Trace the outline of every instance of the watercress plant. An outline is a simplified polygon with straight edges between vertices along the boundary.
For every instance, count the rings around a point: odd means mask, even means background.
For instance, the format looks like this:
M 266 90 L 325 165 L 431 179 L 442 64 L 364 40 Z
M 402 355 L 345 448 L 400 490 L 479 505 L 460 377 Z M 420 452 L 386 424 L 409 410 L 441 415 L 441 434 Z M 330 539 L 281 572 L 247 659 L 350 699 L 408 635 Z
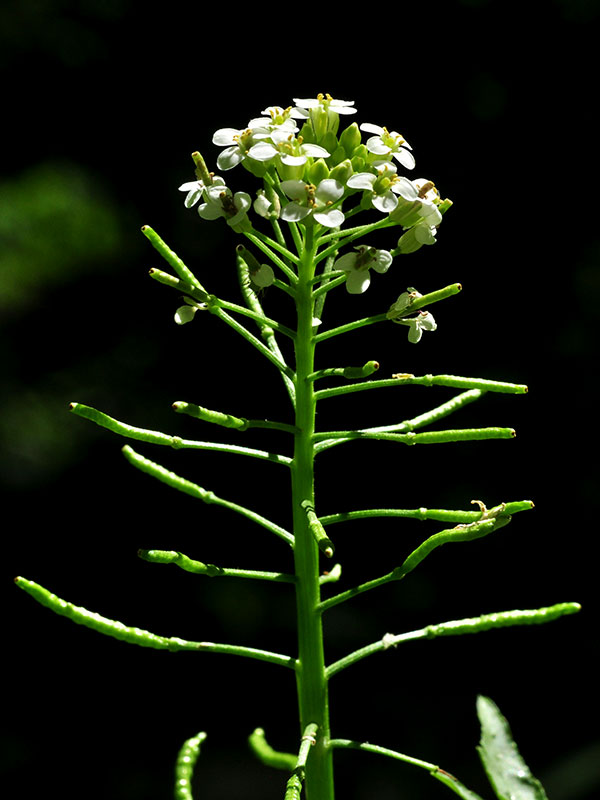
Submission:
M 358 296 L 408 254 L 435 244 L 439 227 L 451 205 L 428 178 L 408 178 L 416 163 L 410 146 L 400 133 L 374 123 L 350 124 L 340 131 L 340 120 L 356 114 L 354 103 L 320 95 L 313 99 L 297 99 L 288 107 L 270 106 L 241 129 L 223 128 L 214 133 L 213 143 L 223 148 L 216 160 L 218 173 L 210 171 L 199 152 L 194 153 L 195 179 L 180 186 L 186 208 L 196 208 L 203 223 L 223 219 L 239 239 L 235 255 L 243 304 L 216 296 L 211 290 L 209 274 L 195 274 L 150 226 L 142 231 L 171 270 L 151 269 L 150 277 L 176 290 L 185 299 L 175 312 L 175 323 L 201 325 L 203 314 L 211 314 L 230 327 L 279 373 L 290 402 L 279 420 L 246 419 L 236 397 L 225 411 L 215 411 L 186 400 L 173 403 L 174 412 L 241 433 L 253 427 L 280 432 L 283 452 L 188 438 L 135 427 L 81 403 L 71 403 L 70 411 L 130 440 L 180 449 L 206 450 L 269 461 L 290 472 L 291 527 L 285 528 L 255 511 L 175 473 L 127 445 L 122 452 L 131 465 L 176 490 L 244 516 L 282 540 L 289 548 L 280 573 L 206 564 L 176 550 L 140 550 L 139 557 L 156 564 L 171 564 L 192 573 L 288 583 L 296 598 L 297 650 L 287 653 L 159 635 L 114 621 L 67 602 L 31 580 L 19 577 L 15 582 L 37 601 L 73 621 L 132 644 L 162 649 L 225 653 L 265 661 L 295 673 L 299 710 L 299 745 L 297 754 L 276 752 L 259 728 L 250 737 L 251 748 L 262 761 L 290 773 L 282 785 L 287 800 L 295 800 L 304 786 L 308 800 L 334 799 L 333 759 L 336 749 L 353 749 L 381 754 L 420 767 L 461 797 L 472 800 L 478 796 L 438 765 L 376 745 L 340 738 L 329 726 L 329 682 L 340 672 L 374 654 L 409 641 L 485 631 L 506 626 L 544 623 L 579 610 L 578 603 L 560 603 L 549 608 L 505 611 L 469 619 L 436 622 L 418 630 L 384 635 L 330 664 L 325 659 L 322 616 L 332 608 L 388 583 L 402 581 L 438 547 L 482 538 L 508 525 L 515 514 L 533 508 L 532 501 L 495 498 L 491 507 L 476 499 L 475 509 L 379 508 L 320 513 L 323 490 L 315 491 L 315 460 L 323 451 L 360 439 L 377 439 L 408 446 L 514 438 L 514 429 L 501 427 L 430 429 L 434 425 L 490 392 L 525 394 L 527 386 L 464 376 L 397 373 L 378 380 L 371 377 L 379 368 L 377 361 L 316 369 L 315 352 L 320 343 L 370 325 L 404 326 L 410 348 L 438 328 L 430 307 L 462 291 L 458 282 L 424 294 L 409 285 L 381 312 L 327 328 L 324 306 L 330 291 L 339 290 Z M 339 563 L 324 571 L 321 560 L 334 557 L 336 525 L 386 517 L 438 521 L 441 528 L 385 572 L 338 593 L 330 589 L 342 576 Z M 384 389 L 400 394 L 413 385 L 459 390 L 418 415 L 386 425 L 323 431 L 316 424 L 317 404 L 354 394 Z M 518 757 L 507 725 L 492 702 L 480 697 L 478 709 L 482 725 L 481 756 L 498 798 L 542 798 L 544 792 Z M 186 740 L 177 760 L 175 794 L 179 800 L 191 798 L 191 777 L 205 732 Z M 254 193 L 231 190 L 222 175 L 238 166 L 260 183 Z M 278 301 L 294 303 L 296 323 L 292 328 L 278 320 Z M 391 250 L 378 246 L 377 233 L 392 230 L 397 242 Z M 511 776 L 502 775 L 508 753 L 512 755 Z

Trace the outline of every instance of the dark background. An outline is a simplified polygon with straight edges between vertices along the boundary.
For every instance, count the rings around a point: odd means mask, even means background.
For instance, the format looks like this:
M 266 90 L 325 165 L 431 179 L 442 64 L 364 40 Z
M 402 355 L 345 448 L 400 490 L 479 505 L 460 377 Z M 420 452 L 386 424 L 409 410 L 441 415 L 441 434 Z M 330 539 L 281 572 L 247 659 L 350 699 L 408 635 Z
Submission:
M 129 423 L 195 438 L 226 440 L 288 452 L 284 437 L 216 431 L 170 412 L 171 402 L 182 399 L 250 417 L 281 417 L 285 394 L 274 370 L 211 316 L 179 329 L 173 322 L 178 295 L 146 278 L 148 268 L 163 265 L 138 228 L 151 224 L 216 294 L 237 300 L 233 248 L 238 240 L 225 224 L 204 222 L 185 208 L 176 187 L 194 176 L 189 153 L 199 148 L 214 165 L 213 130 L 241 126 L 267 106 L 322 92 L 357 101 L 358 119 L 400 130 L 415 150 L 417 177 L 431 178 L 454 202 L 432 247 L 397 262 L 359 298 L 335 291 L 325 308 L 328 325 L 382 311 L 409 285 L 425 292 L 459 280 L 465 291 L 434 309 L 439 329 L 410 346 L 401 327 L 378 325 L 323 345 L 319 367 L 381 361 L 381 372 L 448 373 L 528 383 L 527 396 L 490 395 L 456 415 L 452 425 L 514 425 L 517 440 L 407 449 L 391 444 L 361 442 L 333 449 L 318 464 L 320 512 L 384 505 L 468 508 L 474 496 L 489 503 L 531 497 L 537 506 L 492 538 L 439 551 L 405 582 L 362 596 L 326 615 L 329 661 L 383 636 L 437 622 L 509 608 L 532 608 L 577 599 L 585 610 L 551 625 L 412 644 L 367 660 L 336 678 L 331 691 L 333 735 L 375 742 L 442 765 L 489 799 L 477 753 L 476 693 L 492 696 L 510 720 L 521 750 L 553 800 L 590 800 L 600 787 L 600 743 L 596 731 L 598 655 L 595 554 L 598 258 L 595 107 L 599 3 L 582 0 L 526 3 L 462 0 L 381 8 L 173 4 L 161 8 L 131 1 L 7 1 L 0 14 L 4 146 L 0 189 L 1 435 L 4 524 L 3 608 L 6 678 L 2 735 L 3 784 L 23 797 L 170 798 L 173 763 L 181 741 L 201 729 L 209 733 L 197 771 L 197 796 L 279 798 L 286 778 L 255 763 L 244 739 L 258 725 L 281 750 L 298 747 L 293 675 L 270 665 L 219 656 L 159 653 L 110 640 L 53 615 L 14 588 L 12 577 L 21 573 L 77 604 L 156 633 L 293 651 L 293 596 L 286 586 L 205 579 L 137 560 L 137 548 L 173 549 L 224 566 L 290 570 L 286 545 L 246 521 L 160 486 L 125 463 L 117 437 L 67 413 L 68 401 L 85 402 Z M 286 470 L 232 456 L 167 451 L 139 444 L 139 451 L 212 490 L 288 525 Z M 436 525 L 381 522 L 332 527 L 345 587 L 390 570 Z M 338 795 L 353 798 L 444 798 L 449 792 L 418 770 L 374 756 L 338 754 Z M 320 427 L 392 423 L 447 400 L 452 390 L 415 388 L 323 402 Z M 232 188 L 253 191 L 253 178 L 239 167 L 227 177 Z M 277 315 L 278 298 L 273 291 L 264 300 L 267 311 Z

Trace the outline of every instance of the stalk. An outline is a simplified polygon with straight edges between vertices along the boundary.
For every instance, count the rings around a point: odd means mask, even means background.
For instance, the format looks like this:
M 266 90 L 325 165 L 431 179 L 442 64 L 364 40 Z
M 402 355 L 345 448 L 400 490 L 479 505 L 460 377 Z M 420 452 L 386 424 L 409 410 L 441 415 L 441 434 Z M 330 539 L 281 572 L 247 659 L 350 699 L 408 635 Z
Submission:
M 293 526 L 295 538 L 294 549 L 298 630 L 297 688 L 301 731 L 312 722 L 318 726 L 318 737 L 306 765 L 305 786 L 307 800 L 334 800 L 332 754 L 327 745 L 330 733 L 329 723 L 328 690 L 324 657 L 322 619 L 318 608 L 320 601 L 319 566 L 319 552 L 303 502 L 314 504 L 314 452 L 315 408 L 314 383 L 308 377 L 314 372 L 313 299 L 311 283 L 314 273 L 315 248 L 312 228 L 307 227 L 304 247 L 299 265 L 299 279 L 297 287 L 296 392 L 296 428 L 294 454 L 291 470 L 292 478 Z

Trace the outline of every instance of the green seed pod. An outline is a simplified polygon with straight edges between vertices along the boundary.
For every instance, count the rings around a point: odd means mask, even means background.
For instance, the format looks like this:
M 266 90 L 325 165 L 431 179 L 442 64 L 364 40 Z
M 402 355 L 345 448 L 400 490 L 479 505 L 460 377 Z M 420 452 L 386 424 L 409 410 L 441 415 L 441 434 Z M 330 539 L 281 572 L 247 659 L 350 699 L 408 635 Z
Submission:
M 511 516 L 498 516 L 492 519 L 481 522 L 476 522 L 457 526 L 451 529 L 442 531 L 430 537 L 411 553 L 401 566 L 393 571 L 397 579 L 401 579 L 410 572 L 431 552 L 438 547 L 447 543 L 468 541 L 483 537 L 494 531 L 508 524 L 511 520 Z
M 182 413 L 198 419 L 229 428 L 244 430 L 248 427 L 248 420 L 205 408 L 197 405 L 180 401 L 176 401 L 172 407 L 178 413 Z
M 361 133 L 357 123 L 354 122 L 343 130 L 339 138 L 339 142 L 346 154 L 347 158 L 352 158 L 355 154 L 355 152 L 361 143 Z
M 555 620 L 562 616 L 578 612 L 581 607 L 579 603 L 561 603 L 550 607 L 530 610 L 515 610 L 484 615 L 476 618 L 456 620 L 426 627 L 427 638 L 434 638 L 439 636 L 460 635 L 470 633 L 475 633 L 497 628 L 519 625 L 542 624 Z
M 305 499 L 301 504 L 307 515 L 310 529 L 320 550 L 329 558 L 333 556 L 335 548 L 332 542 L 327 535 L 323 526 L 318 518 L 310 501 Z
M 160 636 L 139 628 L 129 627 L 118 621 L 112 620 L 66 601 L 53 594 L 43 587 L 22 577 L 17 577 L 14 582 L 29 594 L 38 602 L 58 614 L 66 617 L 77 623 L 119 640 L 145 647 L 175 651 L 184 649 L 191 650 L 198 650 L 198 643 L 188 642 L 177 638 Z
M 369 376 L 378 370 L 380 365 L 378 361 L 370 361 L 361 367 L 348 367 L 343 369 L 343 377 L 350 379 L 357 379 Z
M 200 753 L 200 749 L 202 742 L 206 739 L 207 733 L 201 732 L 195 736 L 185 741 L 178 754 L 175 770 L 175 786 L 174 788 L 175 800 L 192 800 L 191 782 L 193 777 L 194 768 Z
M 248 741 L 250 748 L 256 757 L 264 764 L 271 767 L 288 771 L 294 770 L 297 760 L 297 756 L 289 753 L 274 750 L 269 744 L 266 739 L 264 729 L 257 727 L 249 737 Z

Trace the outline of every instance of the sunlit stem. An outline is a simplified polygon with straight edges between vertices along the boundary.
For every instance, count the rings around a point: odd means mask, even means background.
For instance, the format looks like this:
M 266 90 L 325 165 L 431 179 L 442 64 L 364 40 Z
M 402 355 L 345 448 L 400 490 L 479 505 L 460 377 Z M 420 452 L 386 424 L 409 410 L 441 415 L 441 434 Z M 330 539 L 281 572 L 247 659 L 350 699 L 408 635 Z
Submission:
M 305 787 L 307 800 L 333 800 L 333 769 L 331 753 L 324 744 L 329 735 L 328 690 L 325 671 L 322 619 L 317 607 L 320 601 L 319 551 L 303 502 L 314 508 L 314 464 L 313 437 L 315 425 L 315 407 L 313 383 L 307 377 L 314 372 L 314 345 L 313 328 L 314 306 L 311 284 L 314 273 L 314 228 L 307 226 L 300 264 L 297 291 L 296 387 L 297 403 L 295 423 L 298 431 L 295 437 L 294 457 L 291 469 L 292 481 L 292 496 L 295 542 L 294 547 L 299 665 L 297 672 L 297 683 L 301 730 L 310 724 L 317 724 L 320 734 L 306 766 Z

